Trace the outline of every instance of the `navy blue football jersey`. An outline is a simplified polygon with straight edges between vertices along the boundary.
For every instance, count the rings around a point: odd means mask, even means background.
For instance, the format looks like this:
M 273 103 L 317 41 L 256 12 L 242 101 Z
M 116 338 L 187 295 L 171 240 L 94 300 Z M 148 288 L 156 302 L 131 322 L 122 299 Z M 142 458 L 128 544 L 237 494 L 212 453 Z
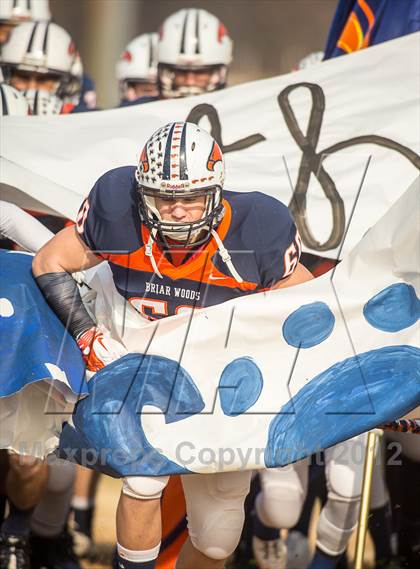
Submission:
M 183 263 L 177 266 L 172 263 L 170 253 L 161 249 L 157 243 L 153 243 L 153 252 L 161 277 L 156 274 L 144 248 L 151 234 L 141 222 L 138 209 L 137 186 L 134 165 L 114 169 L 104 174 L 96 183 L 80 209 L 76 224 L 79 235 L 89 248 L 94 251 L 109 263 L 117 290 L 146 318 L 155 319 L 221 303 L 237 297 L 265 290 L 292 273 L 298 263 L 301 251 L 301 243 L 295 226 L 287 207 L 279 201 L 260 192 L 247 193 L 227 191 L 223 192 L 224 215 L 216 231 L 230 254 L 233 265 L 244 281 L 237 282 L 220 256 L 217 244 L 214 238 L 188 255 Z

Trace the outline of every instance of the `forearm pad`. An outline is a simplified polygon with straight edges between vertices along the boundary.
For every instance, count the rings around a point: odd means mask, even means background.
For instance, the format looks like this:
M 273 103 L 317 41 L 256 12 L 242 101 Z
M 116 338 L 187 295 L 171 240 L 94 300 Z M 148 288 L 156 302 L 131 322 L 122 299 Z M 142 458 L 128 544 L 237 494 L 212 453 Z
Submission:
M 47 273 L 35 278 L 36 281 L 46 300 L 52 309 L 62 322 L 66 328 L 76 340 L 87 330 L 96 325 L 88 313 L 83 304 L 76 282 L 68 272 L 54 272 L 52 273 Z

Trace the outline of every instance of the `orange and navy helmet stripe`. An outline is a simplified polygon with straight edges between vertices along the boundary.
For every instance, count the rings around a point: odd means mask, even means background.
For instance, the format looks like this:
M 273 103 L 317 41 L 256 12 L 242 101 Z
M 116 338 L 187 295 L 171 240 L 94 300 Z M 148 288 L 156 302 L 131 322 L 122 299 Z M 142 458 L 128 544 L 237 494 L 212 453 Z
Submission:
M 162 180 L 169 180 L 174 179 L 187 180 L 188 178 L 188 173 L 186 159 L 186 129 L 184 123 L 174 123 L 170 129 L 166 143 L 163 165 L 163 171 Z

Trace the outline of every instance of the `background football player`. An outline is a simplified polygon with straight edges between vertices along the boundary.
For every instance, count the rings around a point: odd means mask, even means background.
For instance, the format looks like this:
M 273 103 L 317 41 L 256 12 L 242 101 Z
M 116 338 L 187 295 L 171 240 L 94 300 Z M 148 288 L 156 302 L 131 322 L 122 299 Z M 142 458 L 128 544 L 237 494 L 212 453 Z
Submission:
M 123 51 L 116 65 L 116 76 L 119 83 L 121 101 L 119 106 L 124 106 L 136 104 L 140 104 L 157 100 L 159 94 L 157 86 L 157 51 L 158 35 L 155 33 L 147 33 L 139 36 L 130 41 Z
M 79 57 L 73 41 L 68 33 L 61 27 L 53 22 L 26 22 L 15 27 L 12 31 L 8 41 L 3 47 L 0 61 L 5 81 L 23 93 L 29 102 L 33 114 L 57 114 L 70 112 L 74 107 L 80 95 L 80 86 L 75 68 Z
M 217 17 L 202 9 L 191 8 L 180 10 L 167 18 L 163 23 L 159 31 L 158 54 L 158 81 L 159 91 L 162 98 L 176 98 L 202 94 L 224 88 L 226 84 L 228 67 L 232 60 L 233 43 L 223 23 Z

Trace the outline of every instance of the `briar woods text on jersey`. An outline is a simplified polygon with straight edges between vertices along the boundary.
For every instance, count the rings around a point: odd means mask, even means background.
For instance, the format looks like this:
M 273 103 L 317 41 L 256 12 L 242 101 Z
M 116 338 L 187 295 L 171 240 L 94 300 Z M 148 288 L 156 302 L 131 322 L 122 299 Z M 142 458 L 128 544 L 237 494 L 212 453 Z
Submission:
M 184 288 L 166 285 L 162 285 L 158 283 L 146 282 L 145 285 L 145 292 L 151 292 L 156 294 L 177 297 L 200 301 L 200 292 Z

